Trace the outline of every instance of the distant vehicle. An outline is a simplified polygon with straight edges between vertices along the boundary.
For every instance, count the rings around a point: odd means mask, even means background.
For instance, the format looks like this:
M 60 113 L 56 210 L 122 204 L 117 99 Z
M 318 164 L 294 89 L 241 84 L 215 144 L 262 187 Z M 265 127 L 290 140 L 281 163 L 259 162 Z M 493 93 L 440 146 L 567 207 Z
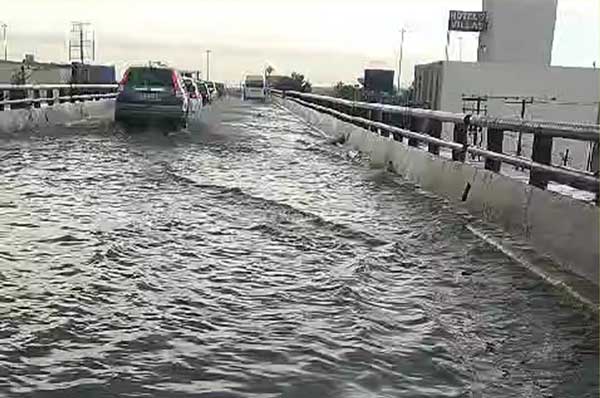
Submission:
M 202 109 L 203 105 L 203 100 L 201 95 L 196 84 L 192 78 L 188 77 L 183 77 L 183 81 L 187 94 L 189 98 L 189 113 L 193 115 L 197 115 Z
M 203 104 L 210 104 L 212 101 L 212 97 L 210 93 L 209 88 L 205 82 L 201 81 L 197 81 L 197 86 L 201 95 L 203 102 Z
M 215 82 L 209 81 L 206 82 L 206 83 L 211 93 L 216 91 L 216 87 L 214 83 Z
M 266 85 L 264 77 L 261 75 L 247 75 L 244 79 L 242 83 L 242 100 L 251 99 L 260 99 L 264 101 L 266 98 Z
M 225 95 L 225 87 L 223 83 L 215 83 L 218 95 L 220 97 L 224 95 Z
M 160 67 L 145 66 L 141 67 L 131 67 L 125 73 L 119 85 L 119 92 L 116 100 L 115 121 L 123 123 L 152 121 L 165 123 L 174 128 L 178 129 L 186 126 L 189 106 L 189 99 L 184 87 L 181 75 L 177 70 L 167 67 Z
M 216 99 L 219 95 L 216 84 L 215 83 L 211 81 L 207 81 L 206 83 L 208 87 L 211 97 L 211 99 Z

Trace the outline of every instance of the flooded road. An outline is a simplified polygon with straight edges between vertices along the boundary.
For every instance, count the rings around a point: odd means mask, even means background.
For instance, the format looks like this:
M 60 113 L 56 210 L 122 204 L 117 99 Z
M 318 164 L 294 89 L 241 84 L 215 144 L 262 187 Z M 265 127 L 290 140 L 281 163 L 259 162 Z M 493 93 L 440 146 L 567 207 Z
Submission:
M 384 171 L 372 169 L 358 154 L 331 144 L 286 111 L 273 105 L 244 103 L 231 99 L 214 106 L 214 124 L 166 136 L 153 130 L 126 134 L 108 121 L 91 120 L 42 131 L 22 132 L 0 140 L 0 396 L 19 397 L 579 397 L 598 396 L 598 318 L 578 309 L 528 271 L 468 231 L 469 218 L 444 201 Z

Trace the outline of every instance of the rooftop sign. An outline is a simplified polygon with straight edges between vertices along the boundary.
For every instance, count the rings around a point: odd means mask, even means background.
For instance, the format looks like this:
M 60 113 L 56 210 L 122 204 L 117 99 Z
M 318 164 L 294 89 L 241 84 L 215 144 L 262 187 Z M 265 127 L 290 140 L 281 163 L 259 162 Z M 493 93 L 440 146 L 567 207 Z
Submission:
M 458 31 L 479 32 L 487 30 L 487 13 L 484 11 L 480 12 L 474 11 L 463 11 L 451 10 L 449 14 L 448 31 Z

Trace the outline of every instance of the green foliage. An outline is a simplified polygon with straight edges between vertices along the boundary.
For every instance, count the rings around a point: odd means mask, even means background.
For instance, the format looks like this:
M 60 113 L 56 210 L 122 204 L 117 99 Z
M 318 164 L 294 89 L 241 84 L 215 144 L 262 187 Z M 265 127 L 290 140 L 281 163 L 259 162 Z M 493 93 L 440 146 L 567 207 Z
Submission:
M 308 93 L 312 91 L 312 87 L 311 83 L 307 80 L 306 80 L 304 75 L 296 72 L 292 72 L 291 75 L 291 79 L 296 82 L 297 82 L 299 87 L 299 91 Z
M 412 100 L 414 99 L 414 81 L 409 88 L 401 88 L 397 90 L 396 94 L 399 99 L 401 103 L 407 103 Z
M 270 86 L 275 89 L 289 91 L 311 92 L 312 86 L 310 82 L 303 75 L 299 73 L 294 72 L 289 76 L 282 76 L 268 75 L 267 78 Z
M 346 84 L 340 81 L 334 87 L 334 96 L 340 98 L 351 100 L 360 100 L 362 92 L 361 92 L 360 88 L 354 86 L 349 84 Z

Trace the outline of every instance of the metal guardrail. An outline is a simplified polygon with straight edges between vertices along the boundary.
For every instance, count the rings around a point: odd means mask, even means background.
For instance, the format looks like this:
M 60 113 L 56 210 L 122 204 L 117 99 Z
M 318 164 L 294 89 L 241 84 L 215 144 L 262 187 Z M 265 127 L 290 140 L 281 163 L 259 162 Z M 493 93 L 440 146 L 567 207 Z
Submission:
M 591 124 L 513 119 L 464 114 L 388 105 L 349 101 L 343 99 L 305 93 L 272 90 L 273 94 L 290 99 L 301 104 L 387 136 L 392 135 L 394 140 L 401 141 L 403 137 L 408 138 L 410 146 L 418 147 L 419 142 L 427 143 L 429 152 L 438 155 L 440 147 L 452 149 L 452 160 L 465 162 L 467 153 L 482 156 L 485 160 L 485 168 L 498 173 L 502 162 L 530 170 L 530 184 L 545 189 L 550 180 L 584 190 L 594 192 L 598 195 L 600 183 L 597 175 L 584 171 L 550 165 L 551 156 L 552 138 L 559 137 L 583 141 L 600 142 L 600 126 Z M 532 159 L 502 153 L 503 131 L 519 131 L 534 135 Z M 468 124 L 488 128 L 488 149 L 468 145 L 466 133 Z M 454 142 L 440 139 L 443 122 L 454 124 Z
M 475 115 L 407 107 L 347 100 L 339 98 L 313 94 L 290 91 L 285 95 L 326 103 L 367 110 L 381 111 L 392 114 L 398 114 L 421 118 L 426 118 L 443 122 L 460 123 L 466 120 L 468 124 L 480 127 L 528 133 L 534 133 L 549 136 L 580 140 L 600 142 L 600 125 L 584 123 L 561 122 L 542 120 L 526 120 L 514 118 L 500 118 L 483 115 Z M 278 90 L 271 90 L 276 94 L 282 93 Z
M 46 105 L 53 105 L 68 102 L 114 98 L 117 94 L 118 84 L 26 84 L 22 85 L 6 84 L 0 84 L 0 90 L 1 98 L 0 102 L 1 110 L 7 111 L 13 109 L 36 107 L 40 107 Z M 47 95 L 51 92 L 51 96 Z

